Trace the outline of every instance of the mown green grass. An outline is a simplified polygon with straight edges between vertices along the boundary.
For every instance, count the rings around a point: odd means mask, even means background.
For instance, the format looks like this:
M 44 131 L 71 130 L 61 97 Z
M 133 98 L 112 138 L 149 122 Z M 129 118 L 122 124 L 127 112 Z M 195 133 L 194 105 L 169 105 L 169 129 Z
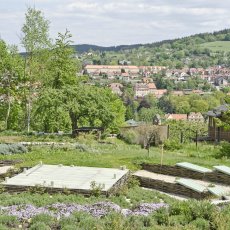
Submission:
M 201 44 L 202 49 L 203 48 L 207 48 L 210 49 L 214 52 L 221 51 L 230 52 L 230 41 L 216 41 L 214 42 L 209 42 Z
M 135 170 L 141 167 L 138 165 L 143 162 L 147 162 L 156 164 L 160 164 L 162 155 L 160 147 L 154 147 L 150 148 L 150 153 L 148 154 L 147 150 L 143 149 L 138 145 L 129 145 L 120 140 L 114 139 L 109 139 L 109 142 L 99 143 L 95 140 L 81 139 L 80 142 L 86 146 L 86 151 L 82 151 L 70 145 L 56 147 L 48 146 L 37 146 L 31 147 L 31 149 L 28 153 L 3 156 L 0 156 L 0 159 L 20 159 L 24 162 L 17 166 L 33 166 L 37 164 L 41 161 L 46 164 L 61 164 L 66 165 L 87 166 L 98 167 L 117 168 L 122 165 L 126 165 L 128 169 Z M 230 166 L 230 159 L 215 159 L 214 156 L 219 150 L 219 146 L 199 142 L 197 150 L 195 143 L 185 144 L 182 149 L 173 151 L 164 150 L 163 155 L 163 164 L 173 165 L 179 162 L 185 161 L 209 167 L 216 165 L 224 164 Z

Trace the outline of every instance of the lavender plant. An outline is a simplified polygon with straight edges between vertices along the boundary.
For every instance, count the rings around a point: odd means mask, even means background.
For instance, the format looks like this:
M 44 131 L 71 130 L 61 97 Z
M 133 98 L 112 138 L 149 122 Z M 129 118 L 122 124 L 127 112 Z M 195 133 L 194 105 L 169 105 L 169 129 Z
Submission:
M 161 208 L 166 208 L 169 206 L 164 203 L 145 203 L 141 204 L 132 210 L 128 209 L 123 209 L 118 205 L 114 203 L 110 202 L 100 202 L 90 205 L 68 204 L 61 203 L 57 203 L 49 205 L 42 207 L 37 207 L 29 204 L 25 205 L 15 205 L 4 207 L 2 209 L 3 213 L 8 215 L 17 217 L 20 220 L 27 220 L 32 218 L 37 215 L 44 214 L 49 215 L 57 219 L 64 217 L 68 217 L 75 212 L 85 212 L 92 215 L 93 217 L 100 218 L 106 216 L 108 213 L 113 212 L 121 213 L 125 216 L 135 215 L 138 216 L 147 216 L 152 213 Z

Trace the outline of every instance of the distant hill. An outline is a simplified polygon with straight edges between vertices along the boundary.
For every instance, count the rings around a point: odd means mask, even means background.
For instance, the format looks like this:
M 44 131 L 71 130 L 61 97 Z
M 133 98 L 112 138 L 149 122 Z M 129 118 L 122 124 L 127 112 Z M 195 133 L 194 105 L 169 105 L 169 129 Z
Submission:
M 124 60 L 134 65 L 160 65 L 167 66 L 170 68 L 175 68 L 192 67 L 196 68 L 201 67 L 206 68 L 210 66 L 219 65 L 230 66 L 230 29 L 226 29 L 224 30 L 218 31 L 211 33 L 203 33 L 176 39 L 167 40 L 146 44 L 123 45 L 106 47 L 88 44 L 72 45 L 72 46 L 81 57 L 80 58 L 83 63 L 87 63 L 108 65 L 115 65 L 121 61 Z M 81 55 L 87 52 L 93 52 L 93 55 Z M 20 55 L 26 56 L 25 52 Z
M 76 51 L 79 55 L 80 54 L 91 51 L 107 52 L 110 51 L 118 52 L 118 51 L 130 49 L 137 48 L 143 46 L 143 44 L 124 45 L 115 46 L 111 46 L 107 47 L 94 45 L 88 44 L 80 44 L 78 45 L 72 45 L 72 46 Z M 20 53 L 22 56 L 26 56 L 26 52 L 22 52 Z
M 98 51 L 102 52 L 111 51 L 117 52 L 123 50 L 137 48 L 141 46 L 142 46 L 142 44 L 126 45 L 113 46 L 107 47 L 100 46 L 87 44 L 78 44 L 80 45 L 75 45 L 71 46 L 78 52 L 76 53 L 80 53 L 80 54 L 85 52 L 89 52 L 90 50 L 94 51 Z
M 171 68 L 175 68 L 192 67 L 196 68 L 201 67 L 205 68 L 210 66 L 221 65 L 230 66 L 230 29 L 226 29 L 224 30 L 218 31 L 211 33 L 203 33 L 185 37 L 146 44 L 142 44 L 112 47 L 102 47 L 101 51 L 104 51 L 103 55 L 95 53 L 91 57 L 87 57 L 87 62 L 95 64 L 108 64 L 112 65 L 118 63 L 122 60 L 130 61 L 134 65 L 160 65 L 167 66 Z M 77 51 L 81 54 L 80 50 Z

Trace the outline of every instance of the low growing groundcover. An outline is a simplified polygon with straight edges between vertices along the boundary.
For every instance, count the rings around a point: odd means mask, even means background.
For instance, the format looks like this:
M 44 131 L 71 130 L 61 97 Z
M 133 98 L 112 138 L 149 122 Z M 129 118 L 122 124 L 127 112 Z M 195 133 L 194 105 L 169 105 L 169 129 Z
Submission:
M 42 207 L 37 207 L 33 205 L 29 204 L 23 205 L 16 205 L 4 207 L 1 208 L 2 213 L 12 216 L 16 216 L 21 221 L 30 219 L 37 215 L 42 214 L 46 214 L 59 219 L 63 217 L 67 217 L 71 216 L 75 212 L 85 212 L 92 215 L 94 217 L 100 218 L 105 216 L 112 211 L 123 214 L 125 216 L 135 215 L 136 216 L 147 216 L 153 212 L 159 209 L 168 207 L 168 205 L 164 203 L 143 203 L 132 209 L 124 209 L 115 203 L 102 201 L 94 204 L 90 204 L 82 205 L 73 203 L 69 204 L 60 203 L 56 203 Z
M 0 223 L 0 229 L 36 229 L 40 230 L 47 229 L 71 229 L 96 229 L 101 230 L 108 229 L 115 230 L 126 229 L 130 230 L 155 229 L 188 229 L 209 230 L 220 229 L 227 230 L 230 225 L 230 206 L 228 205 L 220 209 L 208 201 L 198 201 L 194 200 L 182 201 L 178 201 L 163 194 L 150 190 L 145 190 L 137 186 L 133 187 L 123 191 L 117 196 L 106 197 L 102 196 L 97 197 L 93 196 L 87 198 L 80 195 L 73 195 L 55 194 L 51 195 L 46 193 L 42 194 L 25 192 L 20 194 L 12 194 L 4 193 L 0 194 L 0 204 L 1 208 Z

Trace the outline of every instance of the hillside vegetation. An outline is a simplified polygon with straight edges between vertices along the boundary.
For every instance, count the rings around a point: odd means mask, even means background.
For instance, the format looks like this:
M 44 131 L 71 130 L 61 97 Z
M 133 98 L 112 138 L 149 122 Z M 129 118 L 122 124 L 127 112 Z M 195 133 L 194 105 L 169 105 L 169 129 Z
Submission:
M 230 52 L 230 41 L 216 41 L 214 42 L 209 42 L 201 44 L 202 49 L 203 48 L 206 48 L 212 50 L 214 52 L 218 52 L 222 51 L 226 52 Z
M 92 56 L 84 59 L 90 61 L 94 64 L 117 64 L 120 60 L 124 60 L 131 61 L 131 65 L 162 65 L 167 66 L 173 68 L 194 67 L 195 68 L 200 67 L 204 67 L 204 68 L 215 65 L 230 65 L 230 54 L 229 49 L 230 33 L 230 29 L 224 30 L 212 33 L 204 33 L 173 40 L 168 40 L 134 47 L 130 46 L 126 46 L 118 51 L 114 49 L 110 51 L 106 51 L 98 49 L 98 51 L 94 52 Z

